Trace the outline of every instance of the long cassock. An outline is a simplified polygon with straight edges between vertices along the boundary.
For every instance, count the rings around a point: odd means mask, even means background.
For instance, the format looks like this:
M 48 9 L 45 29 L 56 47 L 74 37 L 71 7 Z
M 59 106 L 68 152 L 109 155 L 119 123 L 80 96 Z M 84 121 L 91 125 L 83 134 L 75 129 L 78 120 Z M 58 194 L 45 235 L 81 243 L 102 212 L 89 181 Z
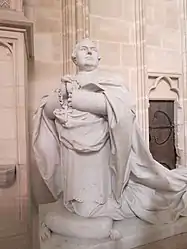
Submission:
M 186 189 L 187 187 L 187 168 L 183 167 L 170 171 L 154 160 L 142 137 L 136 122 L 135 112 L 129 92 L 122 86 L 121 82 L 115 79 L 107 79 L 98 78 L 96 82 L 85 85 L 82 90 L 89 93 L 94 92 L 101 93 L 105 98 L 107 111 L 105 116 L 76 110 L 58 109 L 54 111 L 55 117 L 54 121 L 48 119 L 45 113 L 44 108 L 48 100 L 47 96 L 43 98 L 41 104 L 36 113 L 34 119 L 33 146 L 36 161 L 41 175 L 50 191 L 56 199 L 63 191 L 64 204 L 69 210 L 83 216 L 89 217 L 104 216 L 110 216 L 114 219 L 119 220 L 127 216 L 126 213 L 131 213 L 129 216 L 135 215 L 144 220 L 154 224 L 161 223 L 168 223 L 174 221 L 180 216 L 185 216 L 187 201 Z M 78 213 L 74 204 L 75 202 L 84 203 L 93 203 L 82 214 Z M 111 207 L 109 203 L 110 198 L 117 204 Z M 106 211 L 110 208 L 110 212 Z

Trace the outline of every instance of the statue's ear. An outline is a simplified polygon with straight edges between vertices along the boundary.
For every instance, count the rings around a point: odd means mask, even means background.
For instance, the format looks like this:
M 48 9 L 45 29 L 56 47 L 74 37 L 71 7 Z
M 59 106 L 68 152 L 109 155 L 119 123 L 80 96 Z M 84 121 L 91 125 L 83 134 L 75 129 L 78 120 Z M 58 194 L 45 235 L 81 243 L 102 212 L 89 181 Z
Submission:
M 72 60 L 75 65 L 77 65 L 77 61 L 75 56 L 72 56 Z
M 102 60 L 101 59 L 100 55 L 99 57 L 98 55 L 98 61 Z

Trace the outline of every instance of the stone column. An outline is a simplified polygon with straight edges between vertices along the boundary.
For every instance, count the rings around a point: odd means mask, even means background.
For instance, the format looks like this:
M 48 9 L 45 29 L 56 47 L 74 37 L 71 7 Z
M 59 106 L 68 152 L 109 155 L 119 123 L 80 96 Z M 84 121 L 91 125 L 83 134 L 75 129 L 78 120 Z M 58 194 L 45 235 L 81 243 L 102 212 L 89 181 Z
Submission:
M 89 15 L 88 4 L 88 0 L 65 0 L 63 1 L 62 2 L 62 34 L 63 34 L 62 38 L 62 42 L 63 46 L 62 45 L 63 53 L 63 74 L 67 74 L 74 73 L 76 69 L 75 68 L 75 67 L 72 63 L 71 58 L 72 50 L 78 40 L 89 36 Z
M 183 74 L 182 81 L 183 82 L 180 87 L 182 95 L 181 96 L 183 106 L 184 114 L 183 113 L 184 121 L 184 138 L 182 135 L 179 139 L 180 143 L 179 144 L 179 151 L 181 148 L 181 156 L 182 154 L 181 163 L 182 165 L 186 165 L 187 161 L 187 5 L 186 0 L 178 0 L 177 3 L 179 4 L 181 13 L 180 19 L 181 39 L 182 43 L 181 41 L 182 48 L 181 46 L 182 64 L 182 76 Z M 181 129 L 181 124 L 179 128 Z M 183 122 L 182 125 L 183 127 Z
M 136 31 L 136 43 L 137 65 L 137 111 L 138 121 L 143 134 L 147 142 L 148 142 L 148 137 L 149 133 L 148 126 L 148 104 L 149 104 L 147 96 L 146 98 L 147 92 L 147 71 L 145 53 L 145 42 L 146 44 L 145 37 L 145 13 L 144 0 L 139 0 L 135 1 L 135 15 L 136 21 L 135 19 Z

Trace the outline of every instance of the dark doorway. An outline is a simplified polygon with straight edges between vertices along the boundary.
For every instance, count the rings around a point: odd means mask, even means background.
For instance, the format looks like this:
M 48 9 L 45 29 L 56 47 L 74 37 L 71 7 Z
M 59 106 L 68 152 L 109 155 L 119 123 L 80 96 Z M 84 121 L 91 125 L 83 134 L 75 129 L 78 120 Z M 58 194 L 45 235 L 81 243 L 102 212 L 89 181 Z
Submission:
M 150 150 L 153 156 L 153 158 L 163 165 L 169 169 L 174 169 L 176 166 L 176 159 L 175 140 L 174 117 L 174 101 L 166 100 L 168 101 L 160 100 L 150 100 L 149 115 L 149 140 Z

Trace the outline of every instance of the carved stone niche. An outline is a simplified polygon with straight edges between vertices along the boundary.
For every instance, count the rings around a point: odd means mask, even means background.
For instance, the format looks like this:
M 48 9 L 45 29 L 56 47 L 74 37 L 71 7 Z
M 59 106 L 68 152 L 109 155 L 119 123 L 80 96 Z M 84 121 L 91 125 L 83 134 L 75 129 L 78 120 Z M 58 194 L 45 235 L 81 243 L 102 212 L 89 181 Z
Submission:
M 29 153 L 28 120 L 28 68 L 29 62 L 33 56 L 32 24 L 21 14 L 15 14 L 16 11 L 7 11 L 0 9 L 0 96 L 0 181 L 0 248 L 14 248 L 25 249 L 38 248 L 31 241 L 37 241 L 32 239 L 32 232 L 33 212 L 31 194 Z
M 176 167 L 180 167 L 182 165 L 186 165 L 185 158 L 185 145 L 184 136 L 185 132 L 184 119 L 184 114 L 183 93 L 183 88 L 181 83 L 181 79 L 180 75 L 174 74 L 163 74 L 149 73 L 148 80 L 148 100 L 170 100 L 174 101 L 174 114 L 175 136 L 175 145 L 177 156 L 178 154 Z

